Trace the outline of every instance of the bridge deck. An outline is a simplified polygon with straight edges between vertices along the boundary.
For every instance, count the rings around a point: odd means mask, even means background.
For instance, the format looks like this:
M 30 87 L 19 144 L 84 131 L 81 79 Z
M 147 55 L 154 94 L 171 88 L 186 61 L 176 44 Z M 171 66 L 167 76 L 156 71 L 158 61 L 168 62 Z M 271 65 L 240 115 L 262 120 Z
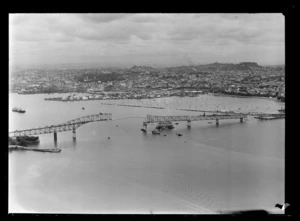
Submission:
M 147 123 L 163 122 L 182 121 L 197 121 L 206 120 L 225 119 L 236 119 L 245 118 L 248 116 L 244 114 L 240 114 L 238 115 L 208 115 L 202 116 L 204 115 L 192 116 L 161 116 L 147 115 L 146 122 Z
M 51 133 L 57 132 L 68 131 L 75 129 L 84 124 L 91 122 L 112 120 L 112 114 L 108 113 L 100 113 L 98 114 L 86 116 L 79 118 L 77 118 L 61 124 L 47 126 L 22 130 L 18 130 L 11 132 L 9 132 L 9 136 L 26 136 Z

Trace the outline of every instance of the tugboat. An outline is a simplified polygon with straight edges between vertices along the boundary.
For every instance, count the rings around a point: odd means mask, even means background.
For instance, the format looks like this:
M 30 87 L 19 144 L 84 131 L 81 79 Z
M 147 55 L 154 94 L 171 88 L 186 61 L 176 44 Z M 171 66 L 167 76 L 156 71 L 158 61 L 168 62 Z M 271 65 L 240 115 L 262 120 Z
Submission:
M 23 109 L 14 107 L 12 110 L 14 112 L 23 113 L 27 112 Z

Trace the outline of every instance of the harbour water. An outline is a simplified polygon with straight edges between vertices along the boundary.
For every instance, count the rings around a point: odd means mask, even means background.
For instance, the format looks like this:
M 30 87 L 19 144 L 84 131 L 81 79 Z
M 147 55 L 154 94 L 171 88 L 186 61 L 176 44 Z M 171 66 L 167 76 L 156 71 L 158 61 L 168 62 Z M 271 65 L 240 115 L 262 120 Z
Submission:
M 46 153 L 26 151 L 9 151 L 9 212 L 68 213 L 193 213 L 217 213 L 236 210 L 263 209 L 273 213 L 281 213 L 273 205 L 284 202 L 284 160 L 285 120 L 261 121 L 251 118 L 241 123 L 237 120 L 220 120 L 220 124 L 217 128 L 214 121 L 210 125 L 208 121 L 192 122 L 192 128 L 188 130 L 186 122 L 180 122 L 173 130 L 164 132 L 160 135 L 152 135 L 151 131 L 156 125 L 148 125 L 148 134 L 141 133 L 142 123 L 147 114 L 160 115 L 195 115 L 199 113 L 175 110 L 177 108 L 208 110 L 223 110 L 254 111 L 275 113 L 284 105 L 276 101 L 263 98 L 243 98 L 206 95 L 190 98 L 179 98 L 179 97 L 136 100 L 88 101 L 67 102 L 45 101 L 44 97 L 55 97 L 56 95 L 27 95 L 9 94 L 9 131 L 18 130 L 61 123 L 79 117 L 99 113 L 112 113 L 112 121 L 89 123 L 78 128 L 76 142 L 72 141 L 72 131 L 58 133 L 57 147 L 63 150 L 59 153 Z M 41 141 L 37 148 L 55 148 L 53 134 L 39 135 Z M 102 103 L 165 107 L 160 109 L 106 105 Z M 26 114 L 11 112 L 14 106 L 26 109 Z M 177 133 L 184 134 L 178 138 Z

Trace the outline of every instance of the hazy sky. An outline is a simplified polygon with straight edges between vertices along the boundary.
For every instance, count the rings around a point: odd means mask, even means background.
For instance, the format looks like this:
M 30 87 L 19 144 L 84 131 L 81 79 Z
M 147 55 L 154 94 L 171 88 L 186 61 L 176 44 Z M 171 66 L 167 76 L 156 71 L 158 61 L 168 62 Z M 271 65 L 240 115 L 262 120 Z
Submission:
M 159 14 L 9 14 L 9 56 L 10 64 L 23 65 L 82 63 L 105 65 L 182 65 L 221 62 L 237 63 L 243 61 L 253 61 L 262 64 L 284 64 L 284 50 L 285 46 L 284 37 L 284 16 L 280 14 Z

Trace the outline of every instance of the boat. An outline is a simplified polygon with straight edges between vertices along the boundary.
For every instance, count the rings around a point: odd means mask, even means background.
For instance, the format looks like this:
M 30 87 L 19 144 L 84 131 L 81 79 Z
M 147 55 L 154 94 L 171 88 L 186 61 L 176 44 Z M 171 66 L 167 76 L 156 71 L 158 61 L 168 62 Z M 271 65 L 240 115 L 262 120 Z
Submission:
M 46 149 L 32 148 L 28 148 L 23 146 L 17 145 L 9 145 L 9 150 L 27 150 L 32 151 L 45 152 L 49 152 L 56 153 L 61 152 L 61 149 Z
M 82 111 L 83 110 L 86 108 L 82 107 Z
M 31 148 L 26 148 L 26 150 L 36 151 L 41 152 L 51 152 L 56 153 L 61 152 L 61 149 L 45 149 Z
M 184 136 L 182 134 L 178 133 L 177 136 Z
M 146 132 L 148 132 L 146 130 L 142 128 L 141 131 Z
M 172 129 L 176 128 L 174 126 L 174 124 L 173 126 L 171 122 L 160 122 L 156 127 L 157 130 Z
M 27 112 L 23 109 L 14 107 L 12 110 L 14 112 L 23 113 Z
M 154 130 L 153 129 L 152 134 L 157 135 L 161 134 L 160 133 L 158 130 Z
M 18 136 L 16 137 L 15 138 L 15 139 L 10 141 L 11 144 L 17 144 L 17 145 L 19 144 L 25 146 L 29 144 L 29 145 L 32 144 L 38 144 L 40 141 L 38 136 Z
M 260 116 L 254 117 L 255 119 L 264 120 L 270 120 L 281 119 L 285 118 L 284 115 L 279 115 L 277 116 Z

